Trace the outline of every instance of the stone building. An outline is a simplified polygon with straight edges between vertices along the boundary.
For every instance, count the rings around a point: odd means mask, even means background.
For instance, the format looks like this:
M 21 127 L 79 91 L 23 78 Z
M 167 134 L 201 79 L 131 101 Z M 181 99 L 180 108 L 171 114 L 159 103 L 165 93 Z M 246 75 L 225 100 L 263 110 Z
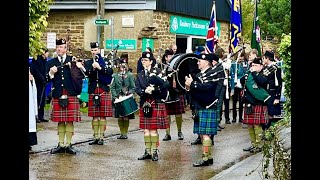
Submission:
M 109 0 L 105 0 L 104 16 L 99 19 L 110 21 L 113 17 L 113 25 L 108 25 L 98 26 L 97 23 L 107 23 L 101 21 L 97 22 L 97 0 L 56 0 L 50 7 L 47 30 L 44 34 L 43 41 L 47 41 L 47 33 L 55 34 L 57 38 L 65 38 L 70 40 L 68 46 L 69 50 L 75 55 L 81 51 L 90 56 L 90 42 L 97 41 L 102 36 L 103 46 L 100 47 L 105 50 L 105 55 L 118 45 L 117 56 L 119 56 L 123 53 L 127 53 L 129 57 L 129 65 L 135 72 L 136 68 L 136 62 L 148 45 L 154 50 L 155 57 L 162 56 L 159 52 L 160 47 L 163 50 L 173 44 L 177 44 L 178 48 L 178 53 L 184 53 L 187 51 L 194 51 L 200 45 L 204 46 L 213 2 L 212 0 Z M 229 36 L 230 0 L 216 0 L 216 13 L 219 41 L 220 46 L 227 51 L 229 44 Z

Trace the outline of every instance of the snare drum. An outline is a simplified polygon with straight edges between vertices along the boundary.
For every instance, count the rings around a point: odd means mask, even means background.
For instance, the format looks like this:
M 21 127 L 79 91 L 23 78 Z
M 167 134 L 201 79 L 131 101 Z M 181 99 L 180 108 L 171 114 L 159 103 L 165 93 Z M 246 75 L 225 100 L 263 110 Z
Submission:
M 139 109 L 137 104 L 133 97 L 133 94 L 131 94 L 127 96 L 122 96 L 115 100 L 115 102 L 114 102 L 116 110 L 120 117 L 121 116 L 127 116 L 135 112 Z

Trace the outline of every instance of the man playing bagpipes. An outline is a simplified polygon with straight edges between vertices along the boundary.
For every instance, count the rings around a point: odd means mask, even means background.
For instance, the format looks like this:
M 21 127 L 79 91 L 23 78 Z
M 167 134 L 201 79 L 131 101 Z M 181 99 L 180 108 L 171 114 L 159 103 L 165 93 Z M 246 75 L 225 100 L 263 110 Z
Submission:
M 264 73 L 267 77 L 268 81 L 267 92 L 271 95 L 272 103 L 268 104 L 268 108 L 269 121 L 265 128 L 271 127 L 270 126 L 275 123 L 280 119 L 276 117 L 280 115 L 281 115 L 281 110 L 280 101 L 282 86 L 282 74 L 281 69 L 276 63 L 274 59 L 274 55 L 275 54 L 270 51 L 266 51 L 262 59 L 265 66 L 263 70 Z
M 140 114 L 139 112 L 140 123 L 139 127 L 144 130 L 144 139 L 146 148 L 144 153 L 138 160 L 152 159 L 152 161 L 158 161 L 158 154 L 159 138 L 158 129 L 165 129 L 169 127 L 168 119 L 164 101 L 167 95 L 167 92 L 170 85 L 168 81 L 162 75 L 161 69 L 152 67 L 151 53 L 147 52 L 143 52 L 142 55 L 142 59 L 141 59 L 144 69 L 138 73 L 135 84 L 136 84 L 136 92 L 140 97 Z
M 218 57 L 214 54 L 199 54 L 197 58 L 198 58 L 198 68 L 202 71 L 193 78 L 190 74 L 188 78 L 186 75 L 185 82 L 186 88 L 190 93 L 192 101 L 191 102 L 191 108 L 193 112 L 194 118 L 194 124 L 193 133 L 201 136 L 203 149 L 202 156 L 201 160 L 193 164 L 194 167 L 207 166 L 213 164 L 212 151 L 212 141 L 209 137 L 217 134 L 217 129 L 219 120 L 219 116 L 218 104 L 220 94 L 216 94 L 219 79 L 216 75 L 213 68 L 211 68 L 213 60 L 218 61 Z
M 113 117 L 112 104 L 112 99 L 110 89 L 110 84 L 112 84 L 112 77 L 113 71 L 111 67 L 107 66 L 103 58 L 100 53 L 99 46 L 97 42 L 90 43 L 92 56 L 92 59 L 85 61 L 86 74 L 89 80 L 88 91 L 89 96 L 88 109 L 88 116 L 92 117 L 92 127 L 94 134 L 94 141 L 90 142 L 89 145 L 95 145 L 93 144 L 103 145 L 104 143 L 103 136 L 104 138 L 104 132 L 106 129 L 106 117 Z
M 127 96 L 134 93 L 135 91 L 135 81 L 134 77 L 132 73 L 128 71 L 128 67 L 127 63 L 124 59 L 120 59 L 120 63 L 118 68 L 118 72 L 113 74 L 113 80 L 111 85 L 111 89 L 113 102 L 118 98 L 122 96 Z M 115 111 L 114 116 L 119 119 L 118 120 L 118 124 L 120 129 L 120 136 L 117 137 L 117 139 L 126 139 L 128 138 L 127 134 L 128 134 L 129 123 L 129 119 L 134 119 L 134 113 L 131 114 L 127 116 L 120 116 L 119 109 L 115 108 L 114 106 Z
M 242 150 L 246 151 L 255 152 L 260 152 L 262 147 L 261 140 L 263 130 L 262 128 L 262 124 L 266 124 L 268 121 L 267 105 L 270 101 L 270 95 L 266 92 L 267 86 L 267 77 L 263 73 L 262 69 L 263 69 L 262 58 L 255 58 L 252 62 L 249 70 L 241 80 L 245 87 L 243 100 L 245 104 L 244 111 L 244 118 L 243 123 L 248 125 L 248 129 L 251 141 L 251 146 Z
M 63 38 L 56 41 L 56 51 L 59 56 L 49 61 L 48 60 L 47 81 L 52 81 L 52 105 L 51 120 L 58 123 L 58 130 L 59 142 L 57 147 L 51 150 L 51 154 L 62 153 L 76 154 L 76 151 L 71 147 L 71 143 L 72 137 L 74 133 L 74 126 L 73 122 L 77 122 L 81 121 L 80 109 L 80 105 L 79 100 L 77 97 L 81 92 L 82 88 L 82 79 L 84 78 L 84 74 L 81 71 L 85 70 L 81 62 L 76 62 L 72 61 L 72 56 L 68 56 L 66 53 L 67 51 L 66 42 Z

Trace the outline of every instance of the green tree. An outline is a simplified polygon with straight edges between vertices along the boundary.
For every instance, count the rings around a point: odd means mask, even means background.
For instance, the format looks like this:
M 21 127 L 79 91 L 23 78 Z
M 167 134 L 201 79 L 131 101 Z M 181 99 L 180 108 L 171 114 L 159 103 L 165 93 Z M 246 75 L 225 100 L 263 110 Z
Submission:
M 260 25 L 261 25 L 262 37 L 270 36 L 275 38 L 280 39 L 282 34 L 287 34 L 291 32 L 291 0 L 260 0 L 260 4 L 258 5 L 260 18 L 261 18 Z
M 52 0 L 29 0 L 29 56 L 35 56 L 42 53 L 44 48 L 45 48 L 45 44 L 41 41 L 41 37 L 43 36 L 43 32 L 45 31 L 48 24 L 47 19 L 49 11 L 49 4 L 52 3 Z
M 254 4 L 252 0 L 241 0 L 242 18 L 242 34 L 245 43 L 250 43 L 252 34 L 252 26 L 254 14 Z

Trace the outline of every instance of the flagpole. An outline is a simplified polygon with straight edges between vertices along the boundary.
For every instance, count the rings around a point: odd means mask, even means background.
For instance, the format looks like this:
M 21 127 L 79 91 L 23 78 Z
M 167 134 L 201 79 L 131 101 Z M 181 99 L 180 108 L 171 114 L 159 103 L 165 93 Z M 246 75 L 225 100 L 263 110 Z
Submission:
M 215 35 L 218 36 L 217 31 L 217 22 L 216 18 L 217 20 L 216 11 L 215 0 L 213 0 L 213 5 L 214 13 L 215 21 L 214 19 L 215 23 L 214 21 L 215 25 Z

